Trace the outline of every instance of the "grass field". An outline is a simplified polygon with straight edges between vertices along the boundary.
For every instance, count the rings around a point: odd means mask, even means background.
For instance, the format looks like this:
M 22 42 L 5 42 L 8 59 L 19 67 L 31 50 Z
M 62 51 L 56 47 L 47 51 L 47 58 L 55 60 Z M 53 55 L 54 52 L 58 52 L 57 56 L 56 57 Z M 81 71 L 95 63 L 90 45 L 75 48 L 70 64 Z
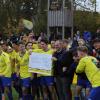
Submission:
M 12 88 L 12 90 L 13 100 L 18 100 L 18 94 L 14 88 Z M 75 85 L 72 85 L 73 98 L 73 100 L 74 100 L 75 89 Z M 6 95 L 6 100 L 8 100 L 7 96 Z
M 13 87 L 12 90 L 13 100 L 18 100 L 18 94 Z M 8 100 L 7 96 L 6 95 L 6 100 Z

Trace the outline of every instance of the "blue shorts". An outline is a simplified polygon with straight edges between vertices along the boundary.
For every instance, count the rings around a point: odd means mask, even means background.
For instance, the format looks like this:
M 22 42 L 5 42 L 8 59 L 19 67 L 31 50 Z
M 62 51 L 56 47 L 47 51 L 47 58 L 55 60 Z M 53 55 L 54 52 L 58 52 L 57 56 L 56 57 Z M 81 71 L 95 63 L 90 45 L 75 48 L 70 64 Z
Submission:
M 78 79 L 77 81 L 77 85 L 82 87 L 85 88 L 91 88 L 91 83 L 87 80 L 82 79 Z
M 14 73 L 11 75 L 12 81 L 15 81 L 19 79 L 19 77 L 15 74 L 17 73 Z
M 21 79 L 21 85 L 24 87 L 30 87 L 31 83 L 31 79 L 29 78 L 23 78 L 25 79 Z
M 11 86 L 12 82 L 12 79 L 8 77 L 2 77 L 1 80 L 2 78 L 2 83 L 4 87 L 7 86 Z
M 42 76 L 44 77 L 40 77 L 40 85 L 50 86 L 54 84 L 54 77 L 52 76 Z
M 93 88 L 90 93 L 88 100 L 100 100 L 100 87 L 95 87 L 97 88 Z

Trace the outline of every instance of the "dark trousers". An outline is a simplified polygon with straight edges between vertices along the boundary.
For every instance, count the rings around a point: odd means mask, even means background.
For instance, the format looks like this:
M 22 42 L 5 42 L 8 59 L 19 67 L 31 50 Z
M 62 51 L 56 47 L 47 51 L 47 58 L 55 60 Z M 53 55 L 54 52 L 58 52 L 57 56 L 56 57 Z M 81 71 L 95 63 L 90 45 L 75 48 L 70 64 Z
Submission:
M 71 88 L 71 84 L 69 79 L 66 77 L 56 77 L 56 84 L 58 95 L 58 100 L 72 100 Z

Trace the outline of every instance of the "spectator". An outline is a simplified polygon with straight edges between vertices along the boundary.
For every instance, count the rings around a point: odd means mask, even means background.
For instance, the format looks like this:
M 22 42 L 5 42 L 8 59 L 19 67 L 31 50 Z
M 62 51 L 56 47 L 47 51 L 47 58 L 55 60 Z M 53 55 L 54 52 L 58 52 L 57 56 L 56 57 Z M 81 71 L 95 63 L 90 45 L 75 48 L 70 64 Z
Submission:
M 71 93 L 71 87 L 70 80 L 70 76 L 68 72 L 71 65 L 73 61 L 72 57 L 69 52 L 63 49 L 62 46 L 62 41 L 59 40 L 55 42 L 55 45 L 56 51 L 53 56 L 54 61 L 53 62 L 54 66 L 53 64 L 54 68 L 53 66 L 54 71 L 54 75 L 56 79 L 56 83 L 58 94 L 59 100 L 72 100 Z

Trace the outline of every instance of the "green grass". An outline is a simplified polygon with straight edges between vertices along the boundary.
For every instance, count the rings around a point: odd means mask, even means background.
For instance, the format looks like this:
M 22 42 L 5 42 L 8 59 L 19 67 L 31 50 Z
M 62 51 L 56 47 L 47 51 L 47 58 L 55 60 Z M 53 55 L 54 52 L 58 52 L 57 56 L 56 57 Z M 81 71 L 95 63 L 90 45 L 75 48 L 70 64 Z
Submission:
M 18 100 L 18 94 L 14 88 L 12 88 L 12 90 L 13 100 Z M 73 99 L 74 100 L 75 90 L 75 85 L 72 85 L 72 89 Z M 6 100 L 8 100 L 7 96 L 6 95 Z
M 18 100 L 18 94 L 14 88 L 13 87 L 13 92 L 12 92 L 14 100 Z
M 12 88 L 12 90 L 13 100 L 18 100 L 18 94 L 14 88 Z M 7 96 L 6 95 L 6 100 L 8 100 Z

